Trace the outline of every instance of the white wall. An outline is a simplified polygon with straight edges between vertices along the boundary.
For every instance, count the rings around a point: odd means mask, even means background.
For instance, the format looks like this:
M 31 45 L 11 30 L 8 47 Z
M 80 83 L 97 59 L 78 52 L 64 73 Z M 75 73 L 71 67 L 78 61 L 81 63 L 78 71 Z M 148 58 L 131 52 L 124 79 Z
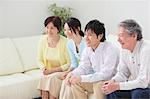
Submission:
M 148 23 L 148 10 L 149 12 L 148 7 L 148 1 L 134 0 L 135 1 L 129 0 L 124 1 L 116 0 L 105 0 L 101 1 L 95 0 L 96 1 L 88 0 L 87 2 L 83 1 L 80 1 L 80 3 L 75 3 L 79 6 L 76 10 L 77 14 L 84 24 L 84 26 L 87 22 L 87 20 L 95 19 L 99 19 L 101 21 L 105 23 L 107 29 L 107 33 L 116 33 L 117 31 L 117 26 L 119 22 L 130 18 L 134 19 L 141 25 L 143 29 L 144 37 L 148 38 L 150 35 L 148 33 L 148 24 L 150 21 Z
M 149 0 L 2 0 L 4 1 L 0 1 L 0 38 L 9 36 L 10 37 L 15 37 L 32 35 L 41 34 L 43 31 L 43 21 L 44 21 L 46 17 L 50 15 L 51 14 L 47 12 L 47 6 L 52 3 L 56 2 L 59 6 L 69 6 L 73 8 L 74 9 L 73 14 L 73 15 L 81 20 L 83 29 L 84 31 L 84 26 L 86 25 L 88 21 L 94 19 L 98 19 L 103 22 L 104 22 L 107 29 L 107 33 L 117 33 L 117 26 L 120 21 L 130 18 L 137 20 L 137 22 L 141 25 L 143 29 L 143 36 L 150 39 L 150 33 L 149 35 L 150 29 L 149 30 L 150 22 L 150 4 Z
M 0 12 L 1 14 L 1 18 L 0 20 L 2 20 L 2 27 L 0 31 L 0 37 L 16 37 L 25 36 L 41 34 L 43 31 L 43 22 L 46 16 L 48 16 L 47 12 L 46 11 L 47 9 L 45 3 L 42 1 L 37 1 L 19 0 L 21 1 L 13 0 L 5 0 L 5 1 L 0 1 L 0 3 L 2 2 L 1 7 L 2 12 Z
M 147 29 L 148 27 L 148 31 L 146 31 L 147 38 L 149 38 L 150 40 L 150 0 L 148 3 L 148 21 L 147 19 L 148 24 Z
M 2 9 L 2 3 L 0 2 L 0 34 L 2 33 L 2 23 L 4 23 L 2 21 L 3 18 L 2 18 L 2 11 L 4 10 Z M 1 36 L 1 35 L 0 36 Z

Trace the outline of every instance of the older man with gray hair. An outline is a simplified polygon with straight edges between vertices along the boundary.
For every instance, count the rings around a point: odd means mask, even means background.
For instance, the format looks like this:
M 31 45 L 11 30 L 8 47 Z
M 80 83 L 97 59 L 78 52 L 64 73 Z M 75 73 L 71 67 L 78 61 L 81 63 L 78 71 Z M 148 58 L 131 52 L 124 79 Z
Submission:
M 121 45 L 123 49 L 121 53 L 120 62 L 118 66 L 118 71 L 116 75 L 112 78 L 112 80 L 104 82 L 102 89 L 105 94 L 107 94 L 107 99 L 131 99 L 150 99 L 150 44 L 149 44 L 142 40 L 142 30 L 139 24 L 135 21 L 131 19 L 123 21 L 119 25 L 119 36 L 118 40 Z

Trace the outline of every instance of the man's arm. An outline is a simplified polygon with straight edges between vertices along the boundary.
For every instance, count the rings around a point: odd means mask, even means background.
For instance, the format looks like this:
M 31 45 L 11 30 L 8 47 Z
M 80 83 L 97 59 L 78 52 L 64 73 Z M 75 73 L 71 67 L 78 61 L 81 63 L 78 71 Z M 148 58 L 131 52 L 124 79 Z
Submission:
M 89 51 L 88 47 L 84 49 L 82 55 L 81 54 L 81 59 L 79 63 L 79 66 L 75 69 L 72 71 L 72 74 L 75 76 L 84 75 L 90 73 L 92 70 L 91 62 L 89 58 L 89 52 L 87 51 Z
M 147 88 L 150 81 L 150 50 L 145 50 L 147 51 L 144 51 L 141 53 L 140 60 L 141 65 L 140 63 L 139 73 L 136 79 L 131 81 L 125 82 L 120 82 L 119 86 L 120 84 L 120 90 L 129 90 L 139 88 Z
M 108 80 L 112 78 L 111 77 L 114 75 L 114 71 L 116 71 L 116 68 L 118 64 L 119 60 L 119 54 L 118 50 L 111 47 L 107 48 L 109 49 L 103 49 L 105 50 L 104 52 L 106 53 L 103 53 L 103 64 L 97 64 L 97 67 L 101 66 L 101 68 L 96 72 L 92 74 L 87 75 L 83 75 L 81 76 L 82 80 L 82 82 L 95 82 L 104 80 Z M 97 61 L 99 61 L 98 59 Z

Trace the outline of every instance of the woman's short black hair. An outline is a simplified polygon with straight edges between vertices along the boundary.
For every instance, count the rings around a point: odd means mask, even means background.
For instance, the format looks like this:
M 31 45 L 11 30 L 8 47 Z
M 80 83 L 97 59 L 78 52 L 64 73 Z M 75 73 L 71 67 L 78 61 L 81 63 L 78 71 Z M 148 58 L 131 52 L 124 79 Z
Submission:
M 60 17 L 56 16 L 51 16 L 47 18 L 46 19 L 44 22 L 44 26 L 46 27 L 51 21 L 55 27 L 59 30 L 60 33 L 61 29 L 61 25 L 62 23 Z
M 85 31 L 90 30 L 94 32 L 97 36 L 97 37 L 101 34 L 103 34 L 103 36 L 101 40 L 101 42 L 104 42 L 106 40 L 105 35 L 105 30 L 104 23 L 102 23 L 99 21 L 95 19 L 96 20 L 90 20 L 92 21 L 88 22 L 85 28 Z
M 81 29 L 81 24 L 79 20 L 76 18 L 72 17 L 68 19 L 65 23 L 67 23 L 70 29 L 73 30 L 73 31 L 76 35 L 76 30 L 75 32 L 76 28 L 78 30 L 79 30 L 79 35 L 83 37 L 84 37 L 84 34 L 82 30 Z M 79 29 L 78 29 L 78 28 L 79 28 Z

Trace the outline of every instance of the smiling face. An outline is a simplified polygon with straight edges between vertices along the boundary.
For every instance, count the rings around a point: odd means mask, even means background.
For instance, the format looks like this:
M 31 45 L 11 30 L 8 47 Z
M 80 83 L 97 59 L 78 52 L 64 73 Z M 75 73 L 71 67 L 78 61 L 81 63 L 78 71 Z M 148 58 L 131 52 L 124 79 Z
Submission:
M 123 49 L 127 49 L 132 51 L 134 49 L 136 42 L 136 37 L 138 36 L 134 35 L 129 35 L 125 28 L 121 27 L 119 27 L 119 31 L 118 40 L 121 45 Z
M 92 48 L 96 47 L 98 43 L 100 43 L 101 38 L 102 38 L 100 34 L 97 38 L 97 36 L 94 32 L 93 34 L 93 30 L 92 32 L 90 28 L 89 30 L 86 31 L 86 43 L 88 47 L 92 47 Z
M 51 22 L 47 24 L 49 25 L 46 26 L 46 32 L 48 35 L 48 37 L 53 37 L 57 35 L 59 31 L 58 32 L 57 26 L 56 28 L 52 22 Z

